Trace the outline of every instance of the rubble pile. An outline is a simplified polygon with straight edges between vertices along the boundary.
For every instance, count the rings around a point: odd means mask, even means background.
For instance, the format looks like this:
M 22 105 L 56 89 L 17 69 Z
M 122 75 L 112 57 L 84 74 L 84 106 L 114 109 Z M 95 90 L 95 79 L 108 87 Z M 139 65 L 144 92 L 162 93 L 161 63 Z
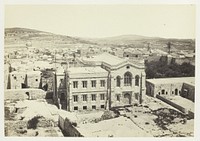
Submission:
M 46 119 L 45 117 L 41 116 L 36 116 L 34 117 L 27 122 L 27 128 L 29 129 L 33 128 L 31 129 L 36 129 L 38 127 L 53 127 L 54 125 L 54 121 L 50 119 Z
M 104 112 L 102 116 L 101 115 L 101 120 L 105 120 L 114 118 L 119 117 L 119 114 L 115 113 L 117 112 L 107 110 L 105 111 Z
M 5 120 L 5 136 L 63 136 L 58 126 L 58 115 L 56 115 L 56 110 L 54 105 L 50 104 L 49 104 L 44 100 L 26 100 L 22 101 L 17 101 L 14 103 L 6 102 L 5 109 Z
M 171 124 L 176 124 L 182 122 L 180 123 L 185 124 L 187 121 L 187 116 L 183 114 L 182 113 L 172 109 L 164 108 L 160 108 L 160 109 L 152 111 L 153 113 L 153 114 L 157 115 L 157 117 L 154 121 L 158 126 L 165 130 L 169 129 L 166 127 Z

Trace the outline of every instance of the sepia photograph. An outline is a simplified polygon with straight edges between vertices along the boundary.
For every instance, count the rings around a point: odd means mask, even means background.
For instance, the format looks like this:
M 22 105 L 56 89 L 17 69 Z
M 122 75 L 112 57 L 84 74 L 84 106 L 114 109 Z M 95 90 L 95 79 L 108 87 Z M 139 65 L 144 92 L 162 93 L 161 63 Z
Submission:
M 195 86 L 196 26 L 196 4 L 191 4 L 5 4 L 4 9 L 4 33 L 3 38 L 4 42 L 3 59 L 4 97 L 3 101 L 4 137 L 127 137 L 152 137 L 156 138 L 171 137 L 183 138 L 190 137 L 195 138 L 195 100 Z

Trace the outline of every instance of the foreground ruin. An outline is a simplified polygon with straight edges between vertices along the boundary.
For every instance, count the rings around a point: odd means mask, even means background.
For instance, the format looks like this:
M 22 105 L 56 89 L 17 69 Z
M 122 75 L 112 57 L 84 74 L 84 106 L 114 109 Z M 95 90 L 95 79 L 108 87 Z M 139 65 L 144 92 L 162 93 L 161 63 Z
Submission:
M 91 111 L 75 112 L 69 112 L 59 109 L 53 104 L 52 100 L 45 99 L 31 100 L 5 100 L 5 136 L 45 136 L 58 137 L 69 136 L 92 137 L 175 137 L 190 137 L 194 136 L 194 119 L 191 118 L 184 114 L 167 104 L 158 99 L 146 96 L 146 101 L 141 105 L 135 105 L 128 107 L 124 107 L 114 108 L 110 111 L 106 110 L 95 110 Z

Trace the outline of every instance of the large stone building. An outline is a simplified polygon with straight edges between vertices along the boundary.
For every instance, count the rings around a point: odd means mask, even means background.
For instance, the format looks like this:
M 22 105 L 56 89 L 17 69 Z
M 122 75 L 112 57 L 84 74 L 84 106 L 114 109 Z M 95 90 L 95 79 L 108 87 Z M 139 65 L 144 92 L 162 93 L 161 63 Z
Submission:
M 151 96 L 156 97 L 156 95 L 174 96 L 181 96 L 186 98 L 194 102 L 195 98 L 195 88 L 194 83 L 195 85 L 195 77 L 181 77 L 179 78 L 166 78 L 148 79 L 146 81 L 146 94 Z
M 68 111 L 81 110 L 86 110 L 106 108 L 121 106 L 131 105 L 135 103 L 142 103 L 143 99 L 143 95 L 145 95 L 146 90 L 145 85 L 145 81 L 146 77 L 144 68 L 144 64 L 142 65 L 134 64 L 127 59 L 122 59 L 108 53 L 104 53 L 88 58 L 81 58 L 80 60 L 85 67 L 79 67 L 69 68 L 64 71 L 56 72 L 54 76 L 54 100 L 59 102 L 63 109 L 67 109 Z

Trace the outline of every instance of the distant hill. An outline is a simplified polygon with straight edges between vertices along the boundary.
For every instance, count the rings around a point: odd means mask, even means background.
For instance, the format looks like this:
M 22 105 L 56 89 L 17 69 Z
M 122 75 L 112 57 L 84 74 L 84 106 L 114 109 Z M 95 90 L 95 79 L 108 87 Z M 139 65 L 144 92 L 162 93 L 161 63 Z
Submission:
M 170 42 L 172 43 L 172 49 L 189 49 L 194 50 L 195 48 L 195 40 L 193 39 L 172 39 L 156 37 L 151 37 L 136 35 L 119 35 L 121 36 L 117 36 L 102 38 L 97 38 L 91 39 L 93 38 L 86 39 L 84 40 L 88 40 L 88 41 L 103 45 L 111 45 L 116 46 L 116 45 L 120 47 L 120 46 L 135 47 L 147 47 L 148 43 L 149 43 L 151 48 L 158 48 L 166 50 L 164 49 L 167 47 L 167 43 Z
M 195 50 L 195 40 L 193 39 L 171 39 L 156 37 L 150 37 L 138 35 L 123 35 L 110 37 L 102 38 L 84 38 L 74 37 L 63 35 L 54 34 L 49 32 L 40 31 L 32 29 L 22 28 L 6 28 L 5 31 L 5 45 L 16 44 L 20 44 L 25 45 L 29 42 L 31 42 L 32 46 L 39 47 L 72 47 L 75 45 L 87 45 L 85 46 L 95 45 L 103 47 L 105 46 L 116 47 L 146 47 L 149 43 L 151 48 L 158 48 L 163 50 L 167 50 L 167 43 L 170 42 L 172 43 L 172 50 L 179 50 L 186 49 Z
M 40 47 L 67 47 L 68 45 L 81 44 L 91 44 L 91 45 L 95 44 L 88 41 L 78 38 L 69 36 L 54 34 L 49 32 L 39 31 L 34 29 L 20 28 L 6 28 L 5 31 L 5 46 L 8 45 L 14 44 L 18 45 L 18 44 L 22 45 L 26 45 L 28 43 L 33 45 L 31 46 Z

